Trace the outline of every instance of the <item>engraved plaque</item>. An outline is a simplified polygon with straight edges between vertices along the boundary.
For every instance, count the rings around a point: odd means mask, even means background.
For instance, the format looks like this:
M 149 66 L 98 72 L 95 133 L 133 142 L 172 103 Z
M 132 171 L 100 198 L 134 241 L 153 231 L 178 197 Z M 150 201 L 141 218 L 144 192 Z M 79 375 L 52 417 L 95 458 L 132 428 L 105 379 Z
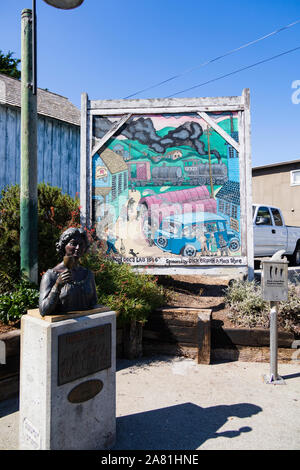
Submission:
M 89 380 L 78 385 L 74 387 L 68 395 L 68 401 L 75 404 L 84 402 L 89 400 L 95 397 L 99 393 L 100 393 L 103 387 L 103 383 L 101 380 L 97 380 L 93 379 L 94 380 Z
M 111 367 L 111 323 L 99 326 L 61 335 L 58 338 L 58 386 L 92 374 Z

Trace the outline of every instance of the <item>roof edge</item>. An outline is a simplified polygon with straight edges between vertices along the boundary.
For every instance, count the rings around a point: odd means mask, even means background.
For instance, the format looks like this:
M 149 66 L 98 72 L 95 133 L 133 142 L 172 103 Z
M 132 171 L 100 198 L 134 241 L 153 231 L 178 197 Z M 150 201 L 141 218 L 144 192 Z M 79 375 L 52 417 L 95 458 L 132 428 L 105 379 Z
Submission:
M 261 169 L 274 167 L 278 166 L 282 166 L 296 163 L 300 163 L 300 159 L 297 159 L 297 160 L 281 162 L 265 165 L 254 167 L 252 167 L 252 171 Z

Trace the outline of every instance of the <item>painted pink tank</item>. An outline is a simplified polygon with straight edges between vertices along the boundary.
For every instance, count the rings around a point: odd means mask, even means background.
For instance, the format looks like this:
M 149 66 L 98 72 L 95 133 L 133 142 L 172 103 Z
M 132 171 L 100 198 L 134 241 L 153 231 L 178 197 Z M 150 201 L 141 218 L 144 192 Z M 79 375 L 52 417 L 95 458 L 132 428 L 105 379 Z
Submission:
M 184 190 L 172 191 L 158 195 L 144 197 L 140 199 L 139 204 L 145 204 L 148 210 L 144 215 L 143 221 L 147 218 L 151 225 L 154 222 L 157 228 L 164 218 L 172 215 L 193 212 L 202 212 L 217 213 L 217 204 L 215 199 L 210 197 L 209 191 L 206 186 L 202 186 Z
M 203 200 L 210 199 L 210 195 L 208 190 L 206 186 L 198 186 L 200 187 L 191 188 L 182 190 L 172 191 L 157 195 L 149 196 L 144 197 L 140 199 L 139 204 L 145 204 L 149 210 L 152 204 L 159 205 L 167 201 L 182 204 L 186 202 L 197 201 Z

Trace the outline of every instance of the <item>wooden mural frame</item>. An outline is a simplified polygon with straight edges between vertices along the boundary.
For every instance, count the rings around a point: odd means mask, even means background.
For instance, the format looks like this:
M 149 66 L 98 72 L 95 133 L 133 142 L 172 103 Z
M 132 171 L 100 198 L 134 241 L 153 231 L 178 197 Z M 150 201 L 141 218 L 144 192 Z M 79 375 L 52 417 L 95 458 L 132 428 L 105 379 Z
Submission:
M 81 94 L 81 147 L 80 170 L 80 188 L 81 224 L 90 228 L 93 224 L 93 219 L 92 201 L 93 197 L 92 180 L 92 164 L 93 158 L 131 118 L 137 118 L 139 116 L 180 115 L 195 113 L 230 146 L 238 152 L 239 164 L 240 212 L 240 256 L 238 266 L 233 263 L 216 265 L 210 263 L 198 265 L 173 263 L 171 259 L 167 265 L 154 265 L 146 261 L 133 263 L 133 267 L 139 272 L 154 274 L 205 274 L 227 278 L 238 278 L 247 277 L 252 280 L 254 275 L 253 240 L 252 211 L 252 189 L 250 107 L 250 94 L 249 89 L 244 89 L 241 96 L 219 97 L 210 97 L 175 99 L 119 100 L 90 100 L 86 92 Z M 238 118 L 238 140 L 235 139 L 210 117 L 210 113 L 226 113 L 234 113 Z M 93 133 L 93 124 L 95 117 L 109 117 L 113 116 L 115 120 L 112 126 L 101 138 L 95 139 Z

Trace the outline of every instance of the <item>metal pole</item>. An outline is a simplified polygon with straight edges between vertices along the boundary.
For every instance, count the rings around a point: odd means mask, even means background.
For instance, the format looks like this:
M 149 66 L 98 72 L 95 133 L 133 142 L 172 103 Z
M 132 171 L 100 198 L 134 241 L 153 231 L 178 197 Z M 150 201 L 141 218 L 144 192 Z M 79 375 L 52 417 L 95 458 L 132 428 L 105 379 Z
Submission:
M 21 84 L 21 180 L 20 203 L 20 240 L 21 262 L 21 273 L 22 277 L 36 283 L 38 282 L 37 236 L 37 222 L 38 218 L 37 199 L 37 96 L 33 94 L 33 33 L 32 12 L 29 8 L 22 11 L 21 34 L 21 43 L 22 47 L 21 58 L 22 63 Z
M 271 309 L 270 314 L 270 376 L 265 378 L 265 382 L 272 384 L 285 384 L 284 380 L 278 374 L 278 320 L 277 322 L 278 314 L 278 302 L 274 301 L 271 301 L 270 304 Z
M 278 306 L 277 302 L 271 302 L 270 321 L 270 380 L 274 381 L 278 379 L 278 367 L 277 363 L 278 349 L 278 339 L 277 316 Z

